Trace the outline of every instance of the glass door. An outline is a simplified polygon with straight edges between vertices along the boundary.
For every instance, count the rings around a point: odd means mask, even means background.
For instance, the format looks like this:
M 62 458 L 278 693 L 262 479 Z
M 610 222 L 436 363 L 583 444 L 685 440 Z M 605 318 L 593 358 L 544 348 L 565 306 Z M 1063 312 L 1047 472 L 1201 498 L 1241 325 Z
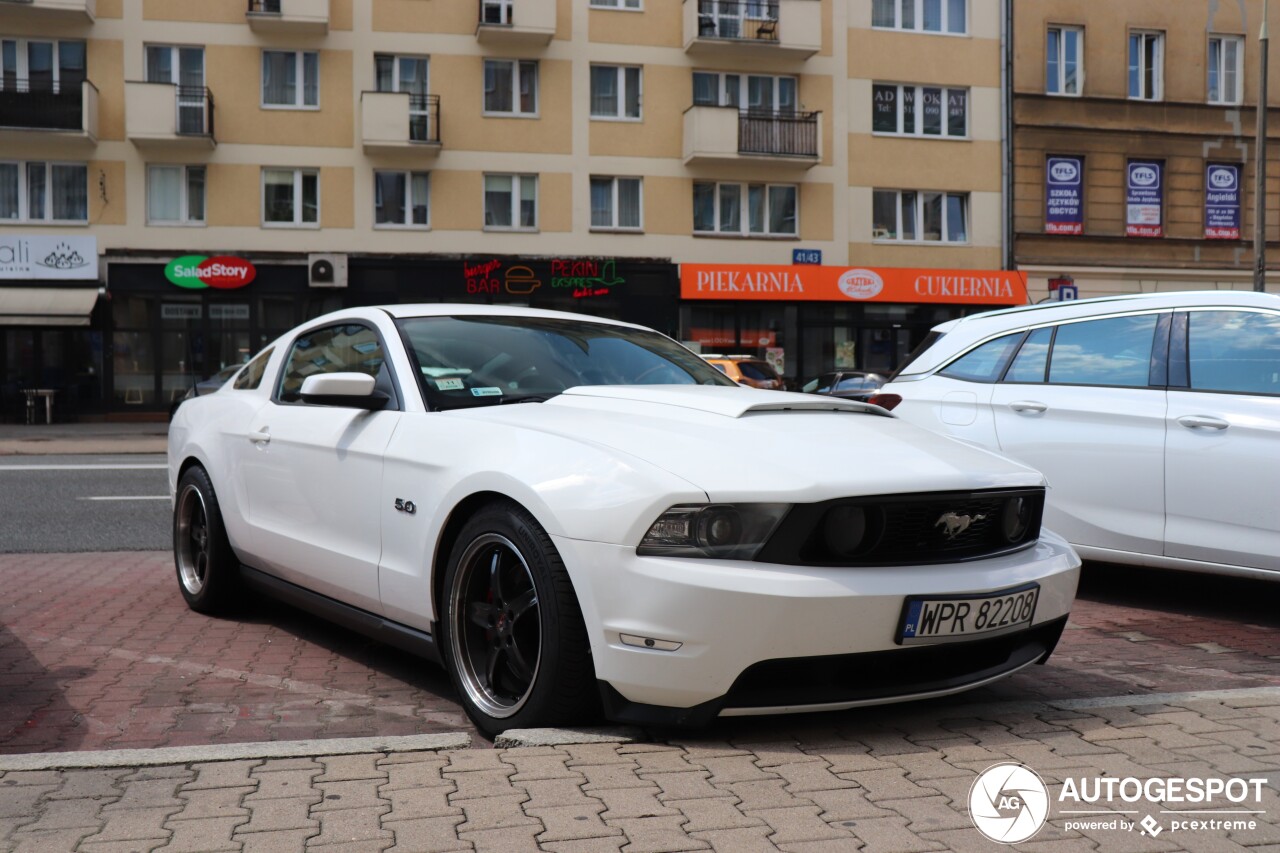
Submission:
M 204 51 L 202 47 L 146 46 L 146 81 L 153 83 L 169 83 L 175 85 L 178 111 L 177 133 L 200 134 L 207 132 Z

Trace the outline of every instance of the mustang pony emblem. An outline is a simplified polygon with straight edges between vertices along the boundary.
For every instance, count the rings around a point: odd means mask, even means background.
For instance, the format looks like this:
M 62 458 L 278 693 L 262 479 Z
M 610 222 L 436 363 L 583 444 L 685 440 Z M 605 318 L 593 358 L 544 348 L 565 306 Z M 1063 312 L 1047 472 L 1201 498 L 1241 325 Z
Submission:
M 934 527 L 944 527 L 943 533 L 949 539 L 954 539 L 970 527 L 972 523 L 987 518 L 983 513 L 972 516 L 966 515 L 958 515 L 953 512 L 945 512 L 935 523 Z

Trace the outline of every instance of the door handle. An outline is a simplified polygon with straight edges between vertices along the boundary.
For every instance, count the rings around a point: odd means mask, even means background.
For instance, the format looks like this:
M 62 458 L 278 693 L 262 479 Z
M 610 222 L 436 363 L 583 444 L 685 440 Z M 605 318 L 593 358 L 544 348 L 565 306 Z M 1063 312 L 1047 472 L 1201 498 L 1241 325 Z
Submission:
M 1205 429 L 1222 430 L 1227 429 L 1230 425 L 1228 421 L 1216 417 L 1200 415 L 1190 415 L 1178 418 L 1178 422 L 1185 427 L 1192 429 Z
M 260 443 L 264 444 L 270 442 L 271 436 L 268 431 L 264 430 L 252 432 L 248 433 L 248 439 L 255 444 Z
M 1016 412 L 1041 413 L 1047 410 L 1048 406 L 1043 403 L 1035 401 L 1013 401 L 1008 404 L 1009 408 Z

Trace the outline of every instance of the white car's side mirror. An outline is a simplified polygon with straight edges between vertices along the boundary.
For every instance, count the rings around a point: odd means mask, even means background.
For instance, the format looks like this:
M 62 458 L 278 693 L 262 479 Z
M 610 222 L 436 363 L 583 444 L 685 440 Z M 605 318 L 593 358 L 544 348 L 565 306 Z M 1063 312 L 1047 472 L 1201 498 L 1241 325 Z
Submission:
M 299 393 L 305 403 L 335 406 L 340 406 L 375 410 L 383 408 L 389 400 L 386 395 L 375 390 L 376 381 L 374 377 L 367 374 L 354 372 L 311 375 L 304 380 Z

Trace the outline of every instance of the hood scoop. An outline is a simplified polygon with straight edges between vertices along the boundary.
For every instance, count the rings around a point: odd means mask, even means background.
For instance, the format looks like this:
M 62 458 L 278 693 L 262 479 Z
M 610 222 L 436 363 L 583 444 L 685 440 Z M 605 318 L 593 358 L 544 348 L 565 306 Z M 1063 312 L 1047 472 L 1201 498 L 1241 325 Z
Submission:
M 588 406 L 591 400 L 613 400 L 678 407 L 739 419 L 749 414 L 826 411 L 873 414 L 892 418 L 896 417 L 882 408 L 859 402 L 799 393 L 768 391 L 742 387 L 675 385 L 581 386 L 571 388 L 549 401 L 548 405 Z

